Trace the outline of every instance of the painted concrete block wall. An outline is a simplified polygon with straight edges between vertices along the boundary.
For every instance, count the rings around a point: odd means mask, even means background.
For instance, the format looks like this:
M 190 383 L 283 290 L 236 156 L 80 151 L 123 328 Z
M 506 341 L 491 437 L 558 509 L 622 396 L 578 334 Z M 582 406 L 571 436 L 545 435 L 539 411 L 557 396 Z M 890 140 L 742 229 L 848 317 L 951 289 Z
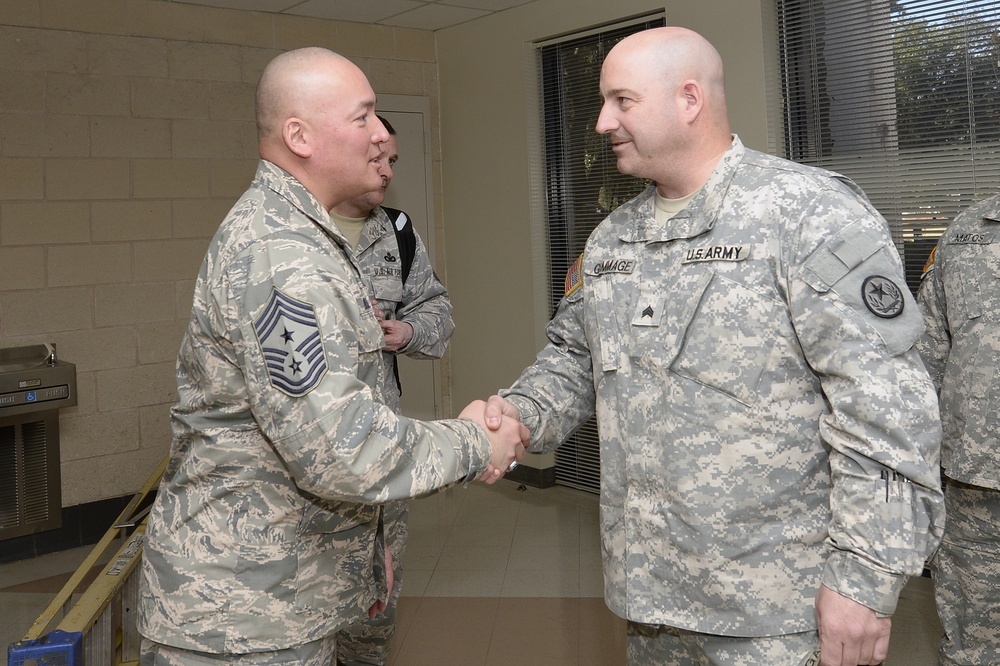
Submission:
M 432 103 L 433 146 L 437 146 L 437 73 L 433 32 L 194 6 L 158 0 L 4 0 L 0 5 L 0 348 L 55 341 L 60 358 L 77 364 L 79 405 L 61 412 L 62 504 L 68 506 L 134 493 L 170 448 L 168 410 L 175 398 L 174 371 L 176 352 L 190 312 L 192 289 L 205 249 L 218 224 L 253 176 L 257 159 L 253 101 L 256 82 L 265 64 L 281 51 L 308 45 L 326 46 L 352 59 L 366 72 L 377 93 L 430 96 Z M 433 148 L 435 174 L 439 174 L 440 150 Z

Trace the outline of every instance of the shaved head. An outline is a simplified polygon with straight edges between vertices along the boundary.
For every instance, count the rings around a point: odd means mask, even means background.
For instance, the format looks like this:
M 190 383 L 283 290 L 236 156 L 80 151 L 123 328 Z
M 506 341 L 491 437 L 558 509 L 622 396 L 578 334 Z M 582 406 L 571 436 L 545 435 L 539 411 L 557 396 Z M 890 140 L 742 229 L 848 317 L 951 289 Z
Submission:
M 609 53 L 606 59 L 621 58 L 631 60 L 640 59 L 649 74 L 659 79 L 665 88 L 674 89 L 686 80 L 696 80 L 717 103 L 713 103 L 712 108 L 725 110 L 724 68 L 722 58 L 714 46 L 699 34 L 689 29 L 677 27 L 664 27 L 638 32 L 622 40 Z
M 350 61 L 335 52 L 320 47 L 309 47 L 283 53 L 273 59 L 265 68 L 259 81 L 256 94 L 256 119 L 259 140 L 266 138 L 278 131 L 283 120 L 291 116 L 300 116 L 310 109 L 308 95 L 319 86 L 336 84 L 336 81 L 321 81 L 328 68 L 322 66 L 327 63 L 334 70 L 355 67 Z
M 725 98 L 723 63 L 718 51 L 701 35 L 685 28 L 665 27 L 638 32 L 621 40 L 608 53 L 602 65 L 600 91 L 604 102 L 595 130 L 607 136 L 617 157 L 619 170 L 627 174 L 656 181 L 661 196 L 677 199 L 694 192 L 701 186 L 732 141 Z
M 375 114 L 376 95 L 362 70 L 347 58 L 324 48 L 308 47 L 280 54 L 266 66 L 259 81 L 256 96 L 256 117 L 260 157 L 286 170 L 308 189 L 328 210 L 345 200 L 378 188 L 381 181 L 378 171 L 379 143 L 386 141 L 389 135 Z

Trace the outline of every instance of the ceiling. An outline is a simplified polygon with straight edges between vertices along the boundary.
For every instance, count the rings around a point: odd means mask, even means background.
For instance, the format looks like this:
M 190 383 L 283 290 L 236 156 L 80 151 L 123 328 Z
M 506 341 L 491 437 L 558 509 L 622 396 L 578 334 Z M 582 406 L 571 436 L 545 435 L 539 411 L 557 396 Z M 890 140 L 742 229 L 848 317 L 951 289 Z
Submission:
M 514 7 L 528 4 L 537 0 L 166 0 L 175 2 L 233 9 L 267 12 L 334 20 L 429 30 L 435 30 L 463 23 Z

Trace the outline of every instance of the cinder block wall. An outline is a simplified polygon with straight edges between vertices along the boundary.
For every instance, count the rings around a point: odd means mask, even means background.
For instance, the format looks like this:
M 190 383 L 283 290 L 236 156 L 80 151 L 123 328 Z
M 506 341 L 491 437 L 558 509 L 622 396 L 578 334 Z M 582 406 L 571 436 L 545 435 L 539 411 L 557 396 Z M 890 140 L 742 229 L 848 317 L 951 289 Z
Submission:
M 0 348 L 55 341 L 60 358 L 77 364 L 79 406 L 60 411 L 63 507 L 130 494 L 142 484 L 170 447 L 168 410 L 175 398 L 174 367 L 179 340 L 189 316 L 194 279 L 211 235 L 254 174 L 257 159 L 253 101 L 255 85 L 265 64 L 280 51 L 311 45 L 328 47 L 354 60 L 368 75 L 377 93 L 431 97 L 435 191 L 440 192 L 437 83 L 433 32 L 202 7 L 160 0 L 1 0 L 0 5 Z

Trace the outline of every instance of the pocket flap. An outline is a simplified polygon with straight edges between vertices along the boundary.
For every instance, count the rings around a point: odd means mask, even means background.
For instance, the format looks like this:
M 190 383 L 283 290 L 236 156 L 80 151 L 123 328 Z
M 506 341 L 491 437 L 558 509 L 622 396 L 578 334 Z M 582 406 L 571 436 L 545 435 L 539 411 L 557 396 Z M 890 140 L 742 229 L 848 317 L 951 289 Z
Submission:
M 837 237 L 820 248 L 804 263 L 804 280 L 819 293 L 826 292 L 851 271 L 879 251 L 884 245 L 884 239 L 869 229 L 857 229 L 857 225 L 850 225 Z

